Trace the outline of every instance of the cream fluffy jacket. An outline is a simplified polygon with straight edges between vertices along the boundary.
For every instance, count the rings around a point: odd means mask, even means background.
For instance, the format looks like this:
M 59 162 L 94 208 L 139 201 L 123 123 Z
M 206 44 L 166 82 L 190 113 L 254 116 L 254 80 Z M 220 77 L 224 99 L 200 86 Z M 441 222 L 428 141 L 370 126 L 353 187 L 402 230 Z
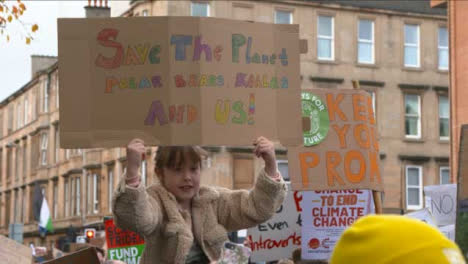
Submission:
M 119 228 L 135 231 L 144 237 L 146 244 L 140 264 L 167 263 L 183 264 L 195 238 L 209 259 L 213 261 L 219 259 L 224 242 L 228 240 L 227 232 L 248 228 L 263 222 L 271 218 L 277 209 L 281 205 L 286 194 L 286 186 L 283 181 L 277 182 L 273 180 L 262 170 L 252 190 L 233 190 L 217 187 L 200 186 L 199 194 L 192 200 L 192 230 L 183 218 L 191 215 L 184 215 L 178 210 L 176 198 L 162 186 L 158 184 L 150 186 L 146 190 L 142 185 L 136 188 L 128 187 L 122 179 L 114 195 L 113 202 L 113 210 L 115 223 Z

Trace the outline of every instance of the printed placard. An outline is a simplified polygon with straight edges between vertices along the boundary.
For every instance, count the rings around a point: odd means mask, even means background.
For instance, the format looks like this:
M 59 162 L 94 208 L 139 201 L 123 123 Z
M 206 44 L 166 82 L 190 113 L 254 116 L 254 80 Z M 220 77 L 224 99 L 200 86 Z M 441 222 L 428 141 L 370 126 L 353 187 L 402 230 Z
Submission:
M 108 259 L 115 260 L 119 260 L 123 261 L 127 263 L 133 263 L 137 264 L 141 262 L 140 261 L 145 245 L 144 239 L 134 232 L 125 230 L 118 228 L 114 225 L 113 219 L 109 219 L 105 221 L 106 242 L 108 250 L 107 255 Z
M 265 222 L 247 230 L 247 240 L 251 242 L 248 245 L 252 251 L 251 260 L 252 262 L 273 261 L 285 258 L 291 258 L 293 251 L 301 246 L 301 231 L 302 221 L 301 214 L 302 210 L 301 206 L 302 200 L 302 196 L 301 192 L 289 190 L 283 204 L 272 218 Z
M 288 164 L 293 190 L 331 190 L 364 189 L 383 190 L 383 183 L 380 171 L 379 142 L 378 142 L 376 122 L 373 110 L 372 99 L 368 93 L 362 90 L 340 89 L 312 89 L 303 91 L 303 122 L 304 142 L 302 146 L 288 146 Z M 309 98 L 307 105 L 304 98 Z
M 374 211 L 372 196 L 372 191 L 368 190 L 359 190 L 320 191 L 308 191 L 302 192 L 303 202 L 302 251 L 302 258 L 314 260 L 327 260 L 330 256 L 336 243 L 344 230 L 349 226 L 353 224 L 357 219 Z
M 280 142 L 285 146 L 302 144 L 301 128 L 299 50 L 299 25 L 279 25 L 213 18 L 185 17 L 136 17 L 131 18 L 73 19 L 58 19 L 58 46 L 60 89 L 60 147 L 65 148 L 112 147 L 125 146 L 132 138 L 140 137 L 149 145 L 250 145 L 253 139 L 261 135 Z

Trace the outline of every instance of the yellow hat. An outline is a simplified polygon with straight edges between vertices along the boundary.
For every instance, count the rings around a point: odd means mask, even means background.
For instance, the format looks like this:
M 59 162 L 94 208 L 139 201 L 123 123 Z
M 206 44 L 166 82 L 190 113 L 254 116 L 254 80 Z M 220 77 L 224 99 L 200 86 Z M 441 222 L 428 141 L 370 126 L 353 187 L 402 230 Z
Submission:
M 360 219 L 343 232 L 335 247 L 330 260 L 330 264 L 466 264 L 460 250 L 457 245 L 445 237 L 443 234 L 433 227 L 419 220 L 409 218 L 404 216 L 392 215 L 368 215 Z

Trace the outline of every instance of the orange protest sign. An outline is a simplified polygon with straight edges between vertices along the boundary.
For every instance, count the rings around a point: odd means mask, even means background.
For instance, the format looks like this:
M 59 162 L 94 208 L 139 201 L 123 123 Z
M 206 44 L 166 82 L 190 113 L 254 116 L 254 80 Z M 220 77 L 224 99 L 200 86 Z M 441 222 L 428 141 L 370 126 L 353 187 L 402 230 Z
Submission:
M 377 130 L 371 98 L 365 91 L 352 90 L 311 89 L 313 90 L 303 90 L 302 97 L 302 116 L 304 139 L 304 146 L 288 147 L 289 171 L 293 190 L 328 190 L 351 189 L 364 189 L 383 190 L 383 185 L 379 163 L 379 146 L 377 136 Z

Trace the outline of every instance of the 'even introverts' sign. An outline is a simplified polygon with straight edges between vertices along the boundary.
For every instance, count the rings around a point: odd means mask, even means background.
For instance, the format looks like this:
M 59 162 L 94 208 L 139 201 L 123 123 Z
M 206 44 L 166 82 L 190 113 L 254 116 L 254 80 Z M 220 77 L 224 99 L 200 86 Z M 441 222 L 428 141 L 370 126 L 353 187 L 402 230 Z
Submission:
M 380 171 L 379 146 L 378 142 L 376 120 L 374 115 L 372 98 L 366 91 L 346 89 L 313 89 L 303 90 L 302 101 L 302 118 L 304 138 L 304 146 L 294 147 L 288 147 L 288 162 L 293 190 L 325 190 L 364 189 L 383 190 L 382 177 Z
M 58 19 L 61 134 L 61 147 L 112 147 L 126 145 L 132 138 L 140 137 L 149 144 L 168 145 L 196 144 L 231 145 L 250 145 L 255 137 L 262 135 L 274 140 L 279 140 L 284 146 L 301 144 L 299 45 L 299 25 L 279 25 L 210 18 L 180 17 L 146 17 L 139 18 Z

